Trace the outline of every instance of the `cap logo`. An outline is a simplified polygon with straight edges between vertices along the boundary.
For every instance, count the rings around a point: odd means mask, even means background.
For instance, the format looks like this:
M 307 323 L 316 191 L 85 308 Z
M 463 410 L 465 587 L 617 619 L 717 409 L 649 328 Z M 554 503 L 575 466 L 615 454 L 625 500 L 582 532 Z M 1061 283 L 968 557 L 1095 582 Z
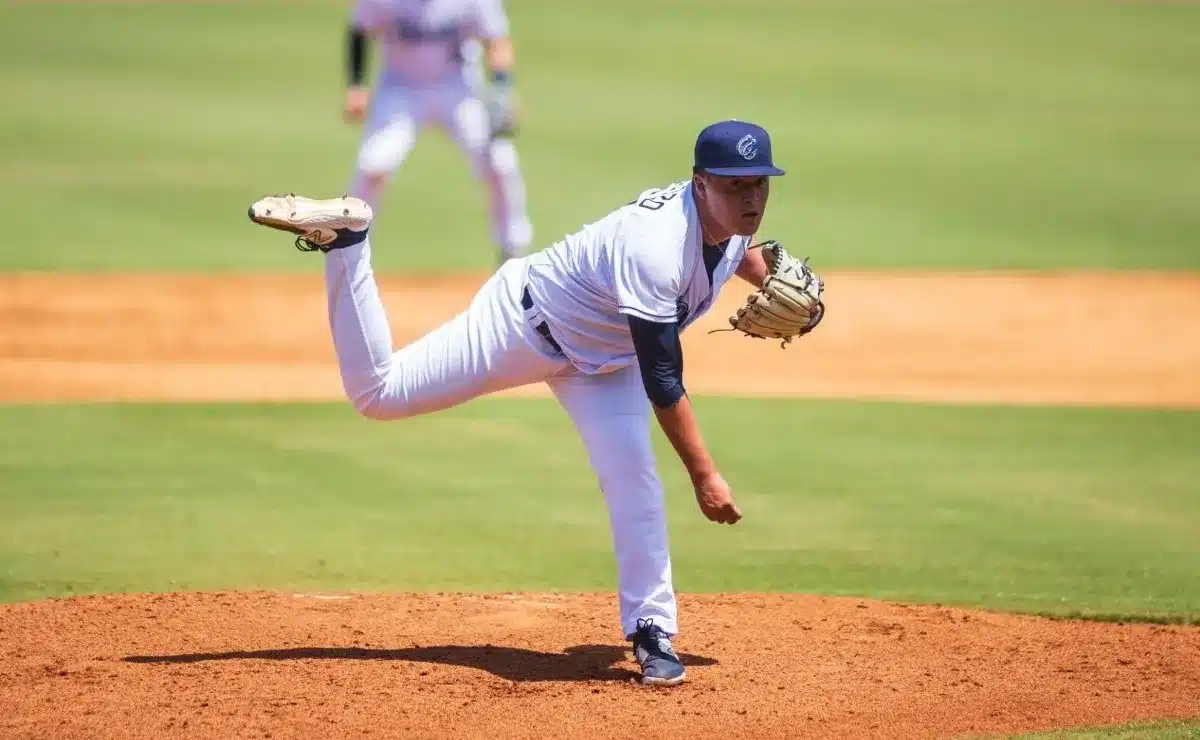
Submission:
M 758 152 L 757 140 L 752 135 L 747 134 L 738 141 L 736 145 L 737 152 L 746 160 L 753 160 L 756 156 Z

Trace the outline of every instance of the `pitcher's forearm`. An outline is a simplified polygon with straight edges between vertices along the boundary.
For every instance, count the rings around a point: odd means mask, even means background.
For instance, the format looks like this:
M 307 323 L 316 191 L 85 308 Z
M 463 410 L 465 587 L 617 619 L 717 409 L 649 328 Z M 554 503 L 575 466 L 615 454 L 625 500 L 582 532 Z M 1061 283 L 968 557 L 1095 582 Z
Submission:
M 689 399 L 685 394 L 672 406 L 667 408 L 655 407 L 655 413 L 661 427 L 694 482 L 715 472 L 715 465 L 706 447 Z

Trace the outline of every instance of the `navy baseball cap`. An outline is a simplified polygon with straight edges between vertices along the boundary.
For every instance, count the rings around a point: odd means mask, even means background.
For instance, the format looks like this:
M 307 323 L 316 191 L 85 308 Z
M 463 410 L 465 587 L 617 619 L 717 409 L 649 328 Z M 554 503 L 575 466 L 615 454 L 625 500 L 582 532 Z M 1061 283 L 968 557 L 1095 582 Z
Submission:
M 784 170 L 775 167 L 772 158 L 770 138 L 766 130 L 757 125 L 736 120 L 728 120 L 709 125 L 701 131 L 696 141 L 694 155 L 694 169 L 719 176 L 738 177 L 780 176 L 785 174 Z

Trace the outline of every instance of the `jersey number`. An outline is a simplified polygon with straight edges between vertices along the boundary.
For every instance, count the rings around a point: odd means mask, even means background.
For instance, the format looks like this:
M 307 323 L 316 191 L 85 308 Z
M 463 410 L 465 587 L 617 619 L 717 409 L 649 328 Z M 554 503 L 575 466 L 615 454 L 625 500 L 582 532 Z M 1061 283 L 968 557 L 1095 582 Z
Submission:
M 688 182 L 680 182 L 663 189 L 646 191 L 639 199 L 630 202 L 630 204 L 636 203 L 640 207 L 655 211 L 660 209 L 677 196 L 686 188 Z

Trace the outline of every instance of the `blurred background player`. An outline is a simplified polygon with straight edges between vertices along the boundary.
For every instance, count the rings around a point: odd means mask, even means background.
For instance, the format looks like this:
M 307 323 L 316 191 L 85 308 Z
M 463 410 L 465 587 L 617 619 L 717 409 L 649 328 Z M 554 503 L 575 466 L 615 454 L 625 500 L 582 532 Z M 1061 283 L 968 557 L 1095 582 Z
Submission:
M 519 204 L 518 215 L 514 221 L 520 247 L 502 254 L 502 259 L 523 255 L 532 241 L 533 233 L 526 209 L 526 189 L 520 169 L 515 140 L 519 123 L 518 108 L 511 82 L 511 69 L 497 71 L 489 68 L 486 48 L 477 38 L 471 37 L 464 41 L 462 49 L 465 78 L 469 89 L 487 104 L 490 127 L 488 154 L 492 166 L 501 176 L 506 195 L 510 202 Z
M 348 36 L 348 84 L 344 110 L 348 121 L 366 121 L 350 193 L 377 208 L 385 186 L 412 149 L 418 133 L 428 124 L 438 124 L 458 145 L 470 161 L 474 175 L 486 183 L 490 200 L 491 239 L 500 251 L 500 261 L 526 252 L 532 240 L 532 227 L 526 211 L 526 191 L 510 136 L 517 129 L 517 107 L 512 85 L 514 58 L 508 19 L 501 0 L 357 0 Z M 365 83 L 369 46 L 373 39 L 382 45 L 382 67 L 373 91 L 369 92 Z M 469 70 L 463 53 L 475 53 L 478 59 Z

